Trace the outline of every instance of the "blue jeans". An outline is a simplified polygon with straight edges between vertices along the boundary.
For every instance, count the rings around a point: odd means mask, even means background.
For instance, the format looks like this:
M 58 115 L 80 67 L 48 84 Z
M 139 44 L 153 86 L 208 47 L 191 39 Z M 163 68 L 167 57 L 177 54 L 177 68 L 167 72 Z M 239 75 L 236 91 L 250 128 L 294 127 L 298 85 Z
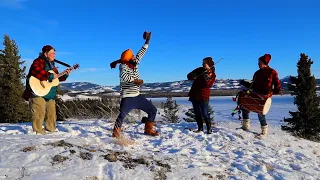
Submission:
M 120 112 L 116 121 L 115 126 L 115 127 L 120 128 L 121 128 L 123 121 L 126 116 L 131 110 L 135 109 L 139 109 L 147 113 L 148 115 L 148 121 L 149 121 L 153 122 L 155 119 L 157 111 L 157 108 L 148 100 L 143 96 L 142 95 L 138 95 L 140 96 L 123 98 L 121 99 L 120 108 Z
M 197 123 L 198 127 L 199 130 L 203 130 L 203 123 L 202 119 L 204 119 L 206 123 L 208 131 L 209 130 L 211 129 L 211 125 L 209 113 L 209 102 L 208 100 L 206 101 L 192 101 L 192 103 L 195 115 L 195 119 Z
M 262 126 L 266 126 L 267 124 L 265 115 L 259 114 L 258 113 L 258 118 L 260 122 L 261 127 Z M 249 119 L 249 115 L 250 111 L 243 109 L 241 109 L 242 113 L 243 119 Z

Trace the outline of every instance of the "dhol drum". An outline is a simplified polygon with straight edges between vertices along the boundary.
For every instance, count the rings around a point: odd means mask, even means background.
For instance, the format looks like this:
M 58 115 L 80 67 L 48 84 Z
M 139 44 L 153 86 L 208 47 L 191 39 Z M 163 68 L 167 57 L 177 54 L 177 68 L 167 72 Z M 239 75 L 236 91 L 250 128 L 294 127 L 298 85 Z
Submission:
M 269 111 L 272 103 L 272 99 L 268 96 L 264 95 L 260 95 L 254 92 L 242 90 L 237 94 L 236 99 L 237 103 L 240 107 L 249 111 L 255 112 L 259 114 L 266 115 Z

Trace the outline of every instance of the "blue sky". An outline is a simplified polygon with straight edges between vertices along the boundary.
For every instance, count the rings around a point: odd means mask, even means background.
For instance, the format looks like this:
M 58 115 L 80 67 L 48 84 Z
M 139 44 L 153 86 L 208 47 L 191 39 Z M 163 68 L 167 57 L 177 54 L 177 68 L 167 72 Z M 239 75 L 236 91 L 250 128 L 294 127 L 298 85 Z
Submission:
M 297 70 L 296 65 L 300 53 L 305 53 L 314 60 L 312 71 L 315 76 L 320 77 L 320 53 L 319 49 L 320 35 L 320 1 L 314 0 L 294 1 L 284 0 L 280 1 L 234 0 L 217 1 L 213 0 L 189 0 L 133 1 L 126 0 L 113 1 L 95 0 L 91 1 L 81 0 L 76 1 L 66 0 L 45 1 L 35 0 L 0 0 L 0 13 L 1 19 L 0 36 L 7 34 L 17 42 L 22 58 L 26 60 L 26 65 L 30 66 L 32 60 L 36 58 L 43 45 L 49 44 L 55 47 L 57 51 L 57 59 L 71 64 L 80 63 L 80 68 L 72 73 L 67 82 L 80 81 L 86 81 L 103 85 L 119 85 L 119 69 L 110 69 L 109 63 L 119 58 L 122 51 L 130 47 L 136 53 L 143 44 L 142 34 L 145 30 L 154 32 L 147 52 L 140 65 L 140 76 L 146 82 L 162 82 L 186 79 L 186 74 L 202 64 L 202 59 L 207 56 L 212 56 L 215 61 L 224 58 L 216 67 L 217 78 L 238 78 L 251 79 L 254 72 L 258 69 L 257 58 L 266 53 L 270 53 L 273 57 L 269 65 L 278 71 L 280 78 L 290 75 L 296 75 Z M 66 68 L 60 65 L 58 70 L 62 71 Z

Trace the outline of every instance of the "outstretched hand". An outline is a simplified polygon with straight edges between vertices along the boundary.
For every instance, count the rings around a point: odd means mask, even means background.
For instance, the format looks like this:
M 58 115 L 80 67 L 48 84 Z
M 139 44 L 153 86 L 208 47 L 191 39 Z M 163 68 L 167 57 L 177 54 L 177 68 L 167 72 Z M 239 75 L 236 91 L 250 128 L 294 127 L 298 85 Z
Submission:
M 146 30 L 143 34 L 143 39 L 147 40 L 146 41 L 146 42 L 150 40 L 151 38 L 151 32 L 148 33 Z

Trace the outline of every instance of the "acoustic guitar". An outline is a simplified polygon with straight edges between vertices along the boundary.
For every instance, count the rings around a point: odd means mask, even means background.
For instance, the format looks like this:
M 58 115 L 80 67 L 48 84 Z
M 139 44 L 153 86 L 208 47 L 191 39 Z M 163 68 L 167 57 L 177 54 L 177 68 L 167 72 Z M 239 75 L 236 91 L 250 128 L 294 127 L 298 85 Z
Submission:
M 79 64 L 75 64 L 73 67 L 69 68 L 66 70 L 60 73 L 59 73 L 57 78 L 54 78 L 50 83 L 48 80 L 44 81 L 40 81 L 40 80 L 33 76 L 31 76 L 29 80 L 29 84 L 32 90 L 37 96 L 42 96 L 40 97 L 47 95 L 50 91 L 52 87 L 57 86 L 58 86 L 60 82 L 59 81 L 59 77 L 63 76 L 63 75 L 67 74 L 67 70 L 70 69 L 70 70 L 77 69 L 79 68 Z M 47 72 L 54 73 L 56 73 L 52 70 L 51 70 Z

